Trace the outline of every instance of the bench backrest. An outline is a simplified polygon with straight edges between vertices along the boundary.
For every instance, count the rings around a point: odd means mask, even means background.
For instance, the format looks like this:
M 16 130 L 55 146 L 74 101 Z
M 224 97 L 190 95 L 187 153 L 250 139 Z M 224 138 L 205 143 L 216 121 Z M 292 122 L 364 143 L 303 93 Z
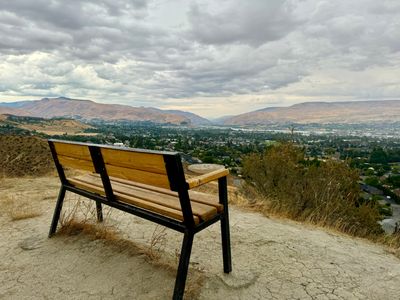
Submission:
M 105 170 L 106 174 L 110 176 L 133 181 L 176 191 L 183 187 L 185 183 L 185 179 L 179 154 L 174 152 L 155 151 L 99 145 L 56 140 L 49 140 L 49 144 L 52 151 L 53 156 L 64 169 L 65 167 L 93 172 L 101 174 Z

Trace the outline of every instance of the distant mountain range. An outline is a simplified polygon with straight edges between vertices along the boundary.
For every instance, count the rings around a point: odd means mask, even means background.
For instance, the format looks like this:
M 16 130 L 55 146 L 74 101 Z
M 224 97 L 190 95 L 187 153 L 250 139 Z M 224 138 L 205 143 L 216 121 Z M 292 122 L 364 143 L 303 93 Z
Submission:
M 358 123 L 387 122 L 400 122 L 400 100 L 382 100 L 380 101 L 323 102 L 307 102 L 293 105 L 289 107 L 270 107 L 263 109 L 226 118 L 222 120 L 221 124 L 226 125 L 264 125 L 275 124 L 296 123 L 301 124 L 318 123 L 322 124 L 335 123 L 345 123 L 343 124 Z
M 109 121 L 119 120 L 136 121 L 150 121 L 156 123 L 186 124 L 191 125 L 196 125 L 209 124 L 208 120 L 189 112 L 177 111 L 167 111 L 149 107 L 134 107 L 126 105 L 114 104 L 103 104 L 88 100 L 71 99 L 62 97 L 56 98 L 44 98 L 40 100 L 24 101 L 5 103 L 0 103 L 0 114 L 10 114 L 24 116 L 29 116 L 46 118 L 61 117 L 65 117 L 77 119 L 90 120 L 99 119 Z
M 296 123 L 301 124 L 318 123 L 322 124 L 335 123 L 351 124 L 359 123 L 400 122 L 400 100 L 362 101 L 334 102 L 307 102 L 293 105 L 289 107 L 269 107 L 259 110 L 234 116 L 227 116 L 211 121 L 192 113 L 178 110 L 165 110 L 149 107 L 135 107 L 117 104 L 103 104 L 88 100 L 71 99 L 63 97 L 56 98 L 44 98 L 40 100 L 22 101 L 7 103 L 0 103 L 0 114 L 7 114 L 47 118 L 64 117 L 85 120 L 96 120 L 115 121 L 119 120 L 136 121 L 147 121 L 165 124 L 209 125 L 213 124 L 246 126 Z

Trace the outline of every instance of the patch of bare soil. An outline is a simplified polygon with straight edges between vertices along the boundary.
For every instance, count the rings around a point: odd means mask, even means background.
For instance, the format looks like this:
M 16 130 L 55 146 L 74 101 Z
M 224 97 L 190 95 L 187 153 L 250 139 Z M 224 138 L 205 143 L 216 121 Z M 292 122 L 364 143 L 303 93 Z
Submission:
M 0 180 L 0 208 L 6 203 L 31 199 L 39 215 L 14 221 L 6 210 L 0 211 L 0 299 L 171 299 L 174 284 L 177 261 L 182 239 L 182 234 L 160 228 L 148 221 L 109 208 L 105 209 L 105 225 L 96 224 L 95 214 L 85 212 L 89 201 L 68 193 L 63 216 L 68 217 L 80 200 L 84 204 L 74 216 L 87 225 L 76 225 L 68 232 L 59 232 L 54 238 L 48 239 L 47 235 L 59 185 L 56 177 L 6 179 Z M 195 236 L 190 266 L 188 288 L 186 299 L 395 299 L 400 299 L 400 260 L 390 254 L 382 246 L 289 221 L 266 218 L 259 213 L 245 212 L 232 206 L 230 214 L 232 246 L 233 271 L 230 275 L 223 274 L 220 229 L 217 223 Z M 101 233 L 106 229 L 108 234 Z
M 0 135 L 0 177 L 39 176 L 47 174 L 54 170 L 54 165 L 48 145 L 46 140 L 41 139 L 37 137 L 31 136 Z

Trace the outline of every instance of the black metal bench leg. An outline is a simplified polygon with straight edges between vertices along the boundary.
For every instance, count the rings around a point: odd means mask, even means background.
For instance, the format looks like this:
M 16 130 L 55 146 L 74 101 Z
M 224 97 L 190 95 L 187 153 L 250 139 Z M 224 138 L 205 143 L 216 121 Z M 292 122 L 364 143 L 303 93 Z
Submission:
M 65 196 L 66 188 L 65 190 L 64 186 L 61 186 L 56 205 L 53 216 L 52 222 L 50 228 L 49 234 L 48 236 L 50 237 L 55 233 L 60 215 L 62 209 L 63 201 Z
M 100 201 L 96 201 L 96 206 L 97 218 L 98 222 L 103 222 L 103 220 L 102 205 Z
M 222 244 L 223 258 L 223 262 L 224 272 L 229 274 L 232 270 L 231 252 L 230 237 L 229 224 L 229 220 L 227 212 L 225 212 L 223 217 L 221 220 L 221 230 Z
M 228 204 L 227 177 L 223 177 L 218 179 L 219 195 L 219 202 L 224 205 L 224 210 L 223 215 L 221 219 L 221 236 L 222 242 L 223 262 L 224 272 L 229 274 L 232 270 L 231 253 L 230 236 L 229 221 Z
M 182 246 L 180 259 L 177 274 L 174 291 L 173 299 L 178 300 L 183 299 L 183 297 L 188 270 L 191 252 L 193 241 L 194 233 L 187 231 L 184 235 Z

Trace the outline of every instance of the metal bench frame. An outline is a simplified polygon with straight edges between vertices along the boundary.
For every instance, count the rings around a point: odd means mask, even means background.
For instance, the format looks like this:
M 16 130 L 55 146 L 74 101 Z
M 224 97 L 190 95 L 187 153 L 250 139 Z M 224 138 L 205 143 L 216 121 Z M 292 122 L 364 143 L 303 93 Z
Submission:
M 143 218 L 161 225 L 183 233 L 184 235 L 173 295 L 173 299 L 183 299 L 184 290 L 187 276 L 194 235 L 209 226 L 219 221 L 221 226 L 222 251 L 223 257 L 223 269 L 225 273 L 230 273 L 232 269 L 230 239 L 228 207 L 227 176 L 218 177 L 218 175 L 209 177 L 205 176 L 200 176 L 201 180 L 186 181 L 179 153 L 154 151 L 124 148 L 125 151 L 163 154 L 171 190 L 178 192 L 181 207 L 183 216 L 183 222 L 125 203 L 115 200 L 111 183 L 103 159 L 100 148 L 109 148 L 117 150 L 122 150 L 118 147 L 54 140 L 50 139 L 48 142 L 61 183 L 61 185 L 52 220 L 49 233 L 49 237 L 53 236 L 56 231 L 57 225 L 60 217 L 66 190 L 96 201 L 97 218 L 99 222 L 103 222 L 102 204 L 107 205 L 120 210 Z M 54 144 L 54 142 L 59 142 L 82 145 L 88 146 L 96 173 L 100 175 L 104 187 L 105 197 L 81 188 L 76 187 L 70 184 L 67 179 L 63 168 L 58 159 Z M 218 178 L 219 201 L 223 206 L 223 211 L 217 214 L 209 220 L 201 222 L 196 225 L 194 221 L 188 190 L 194 187 L 210 181 Z

